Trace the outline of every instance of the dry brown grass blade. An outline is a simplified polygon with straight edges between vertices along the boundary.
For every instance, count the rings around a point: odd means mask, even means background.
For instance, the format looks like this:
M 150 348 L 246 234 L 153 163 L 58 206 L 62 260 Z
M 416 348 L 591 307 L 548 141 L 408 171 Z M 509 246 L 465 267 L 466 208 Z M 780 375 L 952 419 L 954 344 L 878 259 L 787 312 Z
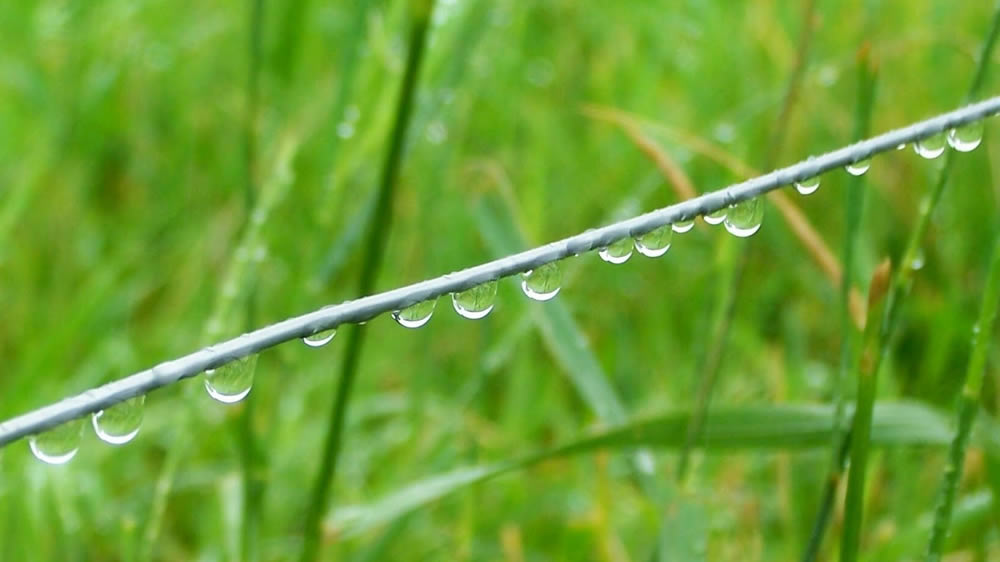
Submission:
M 628 113 L 617 109 L 591 105 L 584 105 L 581 111 L 588 117 L 619 126 L 630 140 L 655 164 L 682 200 L 694 197 L 697 193 L 690 179 L 672 157 L 641 131 L 642 120 Z M 771 191 L 768 196 L 797 238 L 835 288 L 839 288 L 841 281 L 841 264 L 798 206 L 781 191 Z M 698 137 L 681 133 L 660 125 L 659 129 L 673 137 L 690 149 L 718 163 L 735 174 L 744 177 L 759 175 L 757 170 L 717 146 Z M 852 288 L 850 296 L 850 310 L 853 321 L 859 329 L 863 329 L 865 322 L 865 304 L 859 292 Z

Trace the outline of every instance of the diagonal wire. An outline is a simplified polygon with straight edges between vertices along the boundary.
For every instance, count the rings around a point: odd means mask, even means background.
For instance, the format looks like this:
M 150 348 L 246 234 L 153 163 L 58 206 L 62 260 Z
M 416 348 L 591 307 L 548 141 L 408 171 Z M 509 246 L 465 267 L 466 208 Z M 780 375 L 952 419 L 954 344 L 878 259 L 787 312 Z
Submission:
M 128 399 L 200 374 L 204 371 L 291 340 L 300 338 L 344 324 L 366 321 L 378 315 L 450 293 L 462 291 L 492 280 L 523 272 L 557 260 L 604 247 L 616 241 L 649 232 L 663 226 L 713 212 L 737 203 L 896 148 L 1000 113 L 999 96 L 976 103 L 876 136 L 689 200 L 457 272 L 303 314 L 208 347 L 0 423 L 0 447 L 22 438 L 108 407 Z

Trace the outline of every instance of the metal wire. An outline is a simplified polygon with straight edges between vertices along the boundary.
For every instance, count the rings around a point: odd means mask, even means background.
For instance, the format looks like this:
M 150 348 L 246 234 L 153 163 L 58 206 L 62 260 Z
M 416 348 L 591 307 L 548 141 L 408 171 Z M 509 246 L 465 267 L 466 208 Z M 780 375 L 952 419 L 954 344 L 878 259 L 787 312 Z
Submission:
M 0 423 L 0 448 L 17 440 L 154 390 L 273 346 L 345 324 L 365 321 L 378 315 L 450 293 L 462 291 L 489 281 L 526 271 L 557 260 L 607 246 L 615 241 L 646 233 L 662 226 L 704 215 L 765 193 L 868 158 L 872 156 L 1000 113 L 1000 100 L 998 96 L 915 123 L 710 193 L 654 211 L 460 271 L 385 292 L 327 307 L 271 325 L 164 363 Z

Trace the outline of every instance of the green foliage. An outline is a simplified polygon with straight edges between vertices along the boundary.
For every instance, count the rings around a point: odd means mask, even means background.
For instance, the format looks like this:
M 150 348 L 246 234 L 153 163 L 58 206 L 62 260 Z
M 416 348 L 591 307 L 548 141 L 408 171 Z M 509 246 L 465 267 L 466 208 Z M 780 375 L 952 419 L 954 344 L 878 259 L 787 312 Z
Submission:
M 783 560 L 803 549 L 827 477 L 835 374 L 839 358 L 838 294 L 770 206 L 758 234 L 720 244 L 722 226 L 675 233 L 665 256 L 610 265 L 588 254 L 563 262 L 560 294 L 547 303 L 525 299 L 518 278 L 499 281 L 494 310 L 483 320 L 461 319 L 443 297 L 426 327 L 409 331 L 387 316 L 371 320 L 343 430 L 343 444 L 320 538 L 323 559 L 647 559 L 665 536 L 681 551 L 719 561 Z M 0 420 L 243 331 L 247 324 L 246 295 L 254 293 L 254 326 L 356 297 L 406 55 L 406 2 L 264 2 L 255 129 L 258 188 L 249 215 L 245 190 L 250 23 L 248 1 L 185 2 L 0 1 L 0 311 Z M 519 249 L 599 225 L 622 209 L 634 213 L 678 200 L 652 163 L 618 130 L 579 111 L 584 104 L 614 107 L 640 117 L 650 136 L 701 192 L 741 178 L 693 146 L 705 142 L 735 162 L 761 163 L 794 66 L 801 2 L 530 2 L 466 0 L 437 6 L 415 101 L 384 260 L 371 290 L 395 287 L 482 262 L 509 247 Z M 259 560 L 287 559 L 301 549 L 303 517 L 319 462 L 347 332 L 320 349 L 291 342 L 258 357 L 249 415 L 253 446 L 232 430 L 245 405 L 224 406 L 208 398 L 200 378 L 148 395 L 141 432 L 127 446 L 107 446 L 86 426 L 78 455 L 65 466 L 42 465 L 23 442 L 0 450 L 0 560 L 60 560 L 241 558 L 245 467 L 266 492 L 255 535 Z M 872 159 L 851 282 L 861 286 L 883 255 L 899 256 L 919 219 L 922 269 L 913 271 L 877 386 L 864 524 L 860 538 L 863 559 L 914 559 L 925 550 L 951 432 L 935 411 L 952 409 L 970 351 L 969 330 L 977 315 L 996 206 L 994 124 L 989 123 L 982 148 L 950 157 L 950 184 L 932 216 L 921 219 L 921 195 L 934 189 L 941 160 L 925 161 L 908 149 Z M 965 95 L 992 12 L 988 2 L 883 0 L 865 25 L 857 2 L 819 2 L 811 53 L 777 166 L 841 145 L 851 139 L 854 59 L 863 25 L 881 67 L 870 129 L 880 132 L 952 107 Z M 958 487 L 947 553 L 996 557 L 1000 541 L 990 528 L 999 462 L 980 417 Z M 675 468 L 699 385 L 697 359 L 709 346 L 722 277 L 742 246 L 750 248 L 705 428 L 704 444 L 691 454 L 687 487 L 674 490 Z M 812 196 L 789 195 L 830 248 L 843 247 L 846 173 L 830 172 Z M 464 483 L 400 505 L 349 538 L 330 525 L 443 474 Z M 495 222 L 520 234 L 505 247 L 493 240 L 481 206 L 488 196 L 505 207 Z M 988 356 L 982 413 L 995 412 L 995 353 Z M 898 397 L 921 404 L 894 422 L 880 414 Z M 563 451 L 543 462 L 520 465 L 530 451 Z M 998 91 L 993 71 L 982 78 L 981 96 Z M 501 476 L 468 485 L 495 467 L 512 467 Z M 638 438 L 621 433 L 655 419 Z M 244 459 L 264 451 L 266 464 Z

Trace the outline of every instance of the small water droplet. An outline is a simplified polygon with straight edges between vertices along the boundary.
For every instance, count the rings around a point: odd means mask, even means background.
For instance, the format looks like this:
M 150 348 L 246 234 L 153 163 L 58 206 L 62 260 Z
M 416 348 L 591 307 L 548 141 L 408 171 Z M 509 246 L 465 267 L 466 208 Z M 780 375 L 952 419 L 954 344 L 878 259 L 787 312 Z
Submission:
M 898 145 L 897 144 L 896 150 L 904 150 L 906 147 L 906 143 L 902 143 Z
M 762 223 L 764 211 L 764 204 L 762 198 L 753 198 L 736 204 L 730 207 L 725 224 L 726 230 L 732 234 L 739 237 L 749 237 L 758 231 Z
M 307 346 L 315 348 L 324 346 L 334 338 L 337 332 L 335 328 L 323 331 L 305 337 L 301 339 Z
M 944 134 L 940 133 L 920 140 L 914 143 L 914 149 L 917 154 L 926 159 L 935 159 L 945 152 L 947 144 Z
M 106 409 L 94 413 L 92 417 L 92 424 L 96 434 L 102 441 L 115 445 L 125 444 L 134 439 L 139 432 L 143 419 L 145 396 L 137 396 Z
M 673 231 L 670 225 L 660 227 L 640 236 L 636 237 L 634 242 L 635 248 L 639 253 L 647 257 L 654 258 L 664 255 L 670 248 L 672 241 Z
M 918 248 L 910 263 L 910 268 L 915 271 L 923 268 L 926 261 L 925 254 L 922 248 Z
M 392 317 L 402 326 L 408 328 L 418 328 L 423 326 L 428 323 L 432 316 L 436 306 L 437 298 L 420 302 L 400 310 L 392 312 Z
M 820 185 L 820 178 L 817 176 L 799 182 L 795 182 L 795 187 L 798 192 L 803 195 L 808 195 L 817 191 Z
M 985 125 L 983 121 L 976 121 L 960 128 L 950 130 L 947 137 L 948 144 L 954 149 L 960 152 L 970 152 L 976 149 L 980 144 L 983 137 Z
M 490 313 L 494 307 L 495 298 L 497 293 L 497 281 L 493 280 L 459 293 L 453 293 L 452 298 L 453 306 L 457 313 L 465 318 L 474 319 L 481 319 Z
M 257 361 L 257 355 L 250 355 L 232 361 L 212 371 L 206 370 L 205 385 L 208 394 L 213 398 L 224 403 L 235 403 L 246 397 L 252 389 L 254 373 Z
M 723 208 L 710 213 L 703 216 L 703 220 L 707 223 L 711 225 L 716 225 L 720 224 L 724 222 L 726 218 L 728 210 L 727 208 Z
M 539 301 L 546 301 L 555 297 L 560 292 L 562 277 L 561 270 L 557 262 L 552 262 L 541 266 L 533 270 L 522 273 L 521 288 L 525 295 L 534 300 Z
M 84 423 L 82 419 L 72 420 L 54 428 L 29 438 L 29 447 L 35 457 L 48 464 L 59 465 L 69 462 L 77 453 L 79 449 Z
M 860 160 L 851 164 L 848 164 L 845 168 L 848 173 L 854 176 L 860 176 L 866 173 L 869 169 L 871 164 L 871 158 L 865 158 L 867 159 Z
M 685 233 L 689 231 L 693 228 L 694 224 L 694 219 L 689 219 L 691 220 L 677 221 L 671 225 L 672 230 L 677 233 Z
M 354 136 L 355 132 L 355 128 L 353 124 L 345 121 L 338 124 L 337 129 L 337 133 L 340 138 L 344 139 L 348 139 Z
M 621 264 L 626 262 L 632 256 L 633 243 L 630 238 L 626 238 L 617 241 L 599 250 L 598 254 L 601 259 L 609 263 L 616 264 Z

